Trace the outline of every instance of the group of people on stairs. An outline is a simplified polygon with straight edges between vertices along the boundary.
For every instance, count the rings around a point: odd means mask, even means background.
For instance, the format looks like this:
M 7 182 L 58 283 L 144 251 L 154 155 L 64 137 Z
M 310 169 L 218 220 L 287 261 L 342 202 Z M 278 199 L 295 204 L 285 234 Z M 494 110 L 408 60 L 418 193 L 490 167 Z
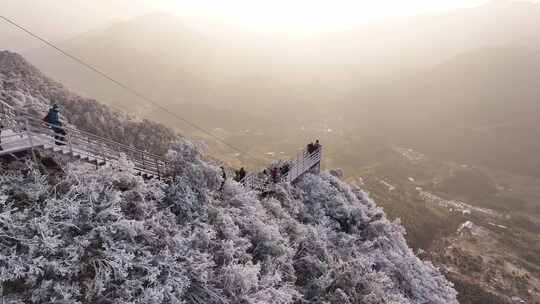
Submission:
M 284 180 L 284 177 L 286 177 L 290 170 L 292 165 L 291 161 L 281 161 L 276 163 L 275 163 L 258 174 L 258 179 L 264 181 L 265 184 L 278 183 Z M 308 144 L 306 149 L 304 153 L 306 157 L 310 156 L 320 150 L 321 146 L 320 142 L 321 141 L 317 140 Z M 247 172 L 244 167 L 234 171 L 234 176 L 232 179 L 237 182 L 242 182 L 245 178 L 247 176 Z M 221 167 L 223 181 L 220 189 L 223 189 L 225 182 L 229 177 L 224 167 Z
M 291 165 L 289 161 L 285 161 L 287 162 L 283 162 L 272 165 L 271 167 L 264 170 L 263 173 L 265 177 L 265 180 L 270 180 L 274 183 L 279 183 L 282 179 L 290 170 Z
M 233 180 L 237 182 L 242 182 L 242 180 L 246 177 L 247 173 L 247 172 L 244 167 L 243 167 L 238 170 L 234 170 L 234 175 Z M 223 166 L 221 166 L 222 174 L 222 183 L 220 189 L 221 190 L 222 190 L 224 186 L 226 181 L 229 177 L 226 170 Z
M 238 182 L 240 182 L 244 179 L 247 174 L 247 173 L 244 167 L 243 167 L 238 170 L 235 171 L 235 175 L 234 180 Z
M 312 141 L 311 143 L 307 145 L 306 151 L 308 155 L 310 155 L 318 151 L 321 147 L 319 140 L 317 139 L 314 144 Z

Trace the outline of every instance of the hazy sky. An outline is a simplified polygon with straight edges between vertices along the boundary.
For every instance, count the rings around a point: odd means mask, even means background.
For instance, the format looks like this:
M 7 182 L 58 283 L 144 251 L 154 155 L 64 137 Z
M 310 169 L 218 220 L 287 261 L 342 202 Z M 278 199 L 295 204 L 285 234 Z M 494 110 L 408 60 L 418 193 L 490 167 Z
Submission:
M 282 29 L 307 31 L 314 32 L 318 31 L 331 30 L 363 24 L 372 20 L 390 17 L 411 15 L 428 12 L 475 6 L 485 3 L 486 0 L 341 0 L 232 0 L 225 1 L 219 0 L 144 0 L 151 6 L 182 14 L 197 16 L 209 16 L 216 19 L 223 18 L 230 19 L 245 26 L 256 27 L 266 30 Z
M 397 16 L 402 16 L 481 5 L 489 0 L 263 0 L 114 0 L 1 0 L 0 14 L 13 19 L 25 26 L 54 41 L 68 39 L 97 27 L 102 27 L 116 21 L 161 10 L 178 15 L 192 25 L 203 24 L 218 20 L 221 24 L 226 23 L 259 31 L 287 31 L 287 33 L 315 33 L 327 31 L 336 31 L 361 25 L 373 20 Z M 10 49 L 19 50 L 33 47 L 31 40 L 0 21 L 0 49 L 5 48 L 4 44 L 9 44 Z M 507 0 L 490 0 L 493 1 L 509 1 Z
M 245 26 L 267 30 L 279 29 L 316 31 L 327 30 L 364 23 L 371 20 L 387 17 L 409 15 L 425 12 L 479 5 L 487 0 L 319 0 L 164 0 L 2 0 L 1 13 L 33 27 L 38 26 L 44 30 L 54 31 L 62 35 L 75 33 L 108 23 L 116 19 L 127 18 L 156 10 L 165 10 L 188 19 L 218 19 L 225 20 Z
M 0 0 L 0 15 L 10 18 L 53 41 L 65 40 L 98 27 L 105 26 L 116 20 L 141 15 L 153 10 L 144 1 L 134 0 Z M 0 20 L 0 49 L 8 49 L 18 51 L 41 46 L 24 34 Z

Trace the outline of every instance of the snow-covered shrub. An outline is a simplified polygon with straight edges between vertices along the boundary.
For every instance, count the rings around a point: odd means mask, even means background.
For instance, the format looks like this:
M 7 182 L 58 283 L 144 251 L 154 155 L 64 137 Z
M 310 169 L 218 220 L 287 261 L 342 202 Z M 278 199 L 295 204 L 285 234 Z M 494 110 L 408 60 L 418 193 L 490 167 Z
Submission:
M 119 172 L 112 167 L 104 167 L 97 170 L 77 165 L 68 165 L 60 182 L 53 184 L 38 171 L 15 166 L 0 173 L 0 280 L 3 299 L 9 303 L 172 303 L 200 304 L 205 303 L 287 304 L 306 303 L 356 304 L 385 303 L 456 303 L 456 293 L 449 282 L 430 264 L 420 261 L 406 244 L 401 225 L 389 222 L 380 208 L 361 190 L 343 183 L 335 174 L 307 175 L 295 185 L 283 184 L 275 186 L 271 194 L 264 198 L 234 182 L 228 180 L 221 191 L 221 172 L 219 168 L 202 160 L 193 145 L 188 142 L 177 142 L 169 154 L 176 179 L 168 185 L 156 180 L 146 181 L 127 170 Z

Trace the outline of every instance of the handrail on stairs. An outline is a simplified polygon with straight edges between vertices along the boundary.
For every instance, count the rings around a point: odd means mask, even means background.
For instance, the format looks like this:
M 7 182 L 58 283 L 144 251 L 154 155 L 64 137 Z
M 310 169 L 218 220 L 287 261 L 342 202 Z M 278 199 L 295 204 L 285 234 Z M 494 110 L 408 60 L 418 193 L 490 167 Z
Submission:
M 299 154 L 297 156 L 290 166 L 288 172 L 284 174 L 281 178 L 282 181 L 293 182 L 299 177 L 311 170 L 316 166 L 320 164 L 322 157 L 322 147 L 319 147 L 317 150 L 310 153 L 306 150 L 303 151 Z M 319 168 L 316 170 L 320 170 L 320 166 Z
M 318 174 L 320 170 L 320 164 L 322 157 L 322 146 L 319 146 L 316 151 L 309 152 L 305 149 L 297 155 L 294 159 L 290 160 L 289 169 L 287 173 L 279 177 L 279 182 L 288 182 L 292 183 L 300 177 L 314 169 L 316 169 Z M 271 182 L 271 178 L 269 176 L 256 172 L 251 172 L 245 176 L 245 177 L 241 182 L 245 187 L 260 191 L 267 191 Z
M 68 127 L 63 125 L 61 129 L 68 130 L 73 133 L 79 133 L 113 145 L 135 152 L 144 152 L 145 155 L 151 156 L 155 158 L 161 158 L 160 156 L 149 152 L 143 151 L 121 143 L 96 135 L 92 133 L 77 129 Z M 1 99 L 0 100 L 0 114 L 5 113 L 3 109 L 8 109 L 11 113 L 10 117 L 17 118 L 17 116 L 22 116 L 24 120 L 27 118 L 34 122 L 47 125 L 52 128 L 52 125 L 45 122 L 41 120 L 31 116 L 23 111 L 14 108 Z
M 65 126 L 56 126 L 31 116 L 23 111 L 17 110 L 4 101 L 0 99 L 0 117 L 3 120 L 8 120 L 19 130 L 21 130 L 20 134 L 25 134 L 30 148 L 33 152 L 34 147 L 48 145 L 50 149 L 66 152 L 65 148 L 71 156 L 77 155 L 95 159 L 97 164 L 102 163 L 119 160 L 124 153 L 135 165 L 135 170 L 142 174 L 162 177 L 168 167 L 167 162 L 165 159 L 155 154 L 140 150 L 88 132 Z M 59 129 L 66 131 L 66 135 L 62 136 L 53 131 Z M 46 139 L 46 143 L 42 142 Z
M 0 111 L 1 113 L 5 113 L 10 111 L 14 111 L 15 109 L 10 105 L 6 102 L 4 100 L 0 99 Z
M 5 127 L 9 127 L 6 125 L 6 121 L 16 116 L 15 111 L 15 109 L 10 105 L 1 99 L 0 100 L 0 123 Z
M 150 158 L 156 158 L 161 159 L 161 157 L 155 154 L 137 149 L 127 145 L 96 135 L 92 133 L 69 127 L 65 126 L 61 126 L 60 128 L 64 130 L 68 133 L 75 134 L 107 144 L 112 148 L 112 146 L 123 149 L 123 150 L 132 152 L 137 153 L 142 153 Z M 30 116 L 25 115 L 21 118 L 17 117 L 17 119 L 28 119 L 36 124 L 34 126 L 42 125 L 51 129 L 59 127 L 54 125 L 35 118 Z

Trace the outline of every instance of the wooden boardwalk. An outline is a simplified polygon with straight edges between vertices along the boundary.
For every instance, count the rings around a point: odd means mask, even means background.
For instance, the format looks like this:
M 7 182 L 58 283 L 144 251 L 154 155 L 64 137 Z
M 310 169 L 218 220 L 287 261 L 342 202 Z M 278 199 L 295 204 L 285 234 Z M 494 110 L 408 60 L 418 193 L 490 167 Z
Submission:
M 167 161 L 160 156 L 125 145 L 90 133 L 67 127 L 61 127 L 67 133 L 59 139 L 53 130 L 53 126 L 22 112 L 18 111 L 0 99 L 0 120 L 4 128 L 1 134 L 1 145 L 3 149 L 0 153 L 0 156 L 26 151 L 34 152 L 38 150 L 48 151 L 100 166 L 109 163 L 118 163 L 124 156 L 134 164 L 134 170 L 139 174 L 148 178 L 160 178 L 165 176 L 165 172 L 168 167 Z
M 134 164 L 134 170 L 139 174 L 148 178 L 162 178 L 166 176 L 166 172 L 169 166 L 166 160 L 160 156 L 125 145 L 90 133 L 67 127 L 61 127 L 67 134 L 60 137 L 53 131 L 55 127 L 25 113 L 18 111 L 0 99 L 0 122 L 4 127 L 1 136 L 1 145 L 3 149 L 0 153 L 1 156 L 30 150 L 33 154 L 38 150 L 46 151 L 71 157 L 78 160 L 101 166 L 110 163 L 117 164 L 124 156 Z M 320 169 L 322 156 L 322 146 L 310 153 L 305 150 L 300 153 L 293 159 L 287 162 L 289 167 L 288 171 L 274 180 L 269 180 L 269 176 L 261 172 L 250 173 L 241 181 L 246 187 L 263 192 L 268 190 L 271 183 L 280 182 L 287 182 L 292 183 L 308 172 L 318 173 Z

